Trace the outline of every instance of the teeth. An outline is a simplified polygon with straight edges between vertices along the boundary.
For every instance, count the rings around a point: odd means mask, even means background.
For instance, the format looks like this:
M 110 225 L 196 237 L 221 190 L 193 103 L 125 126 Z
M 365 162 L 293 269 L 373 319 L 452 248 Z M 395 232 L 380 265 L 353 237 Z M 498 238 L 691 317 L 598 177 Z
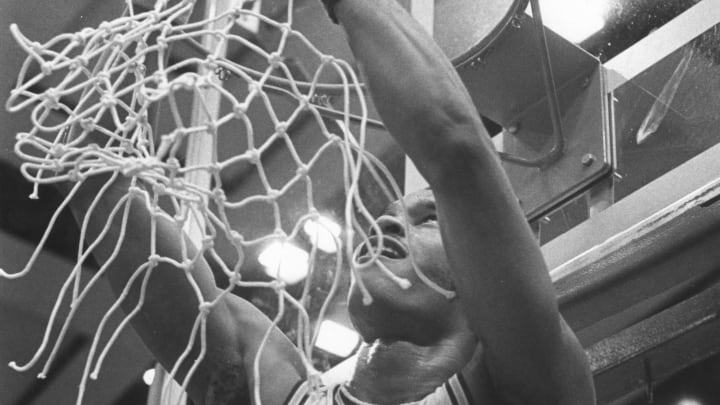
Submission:
M 393 250 L 388 248 L 384 248 L 381 253 L 382 255 L 397 256 L 397 253 Z
M 396 259 L 404 258 L 407 255 L 400 242 L 387 236 L 384 237 L 382 250 L 379 252 L 381 256 Z M 369 245 L 365 244 L 361 246 L 356 257 L 360 258 L 369 256 L 375 253 L 379 246 L 379 238 L 373 236 L 369 241 Z

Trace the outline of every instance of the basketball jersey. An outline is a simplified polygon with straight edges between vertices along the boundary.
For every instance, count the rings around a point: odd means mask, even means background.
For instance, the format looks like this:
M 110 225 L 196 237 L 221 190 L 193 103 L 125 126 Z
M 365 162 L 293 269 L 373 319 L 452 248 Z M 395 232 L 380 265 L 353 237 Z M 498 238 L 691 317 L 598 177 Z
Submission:
M 362 401 L 352 396 L 348 391 L 344 384 L 337 384 L 330 386 L 324 386 L 317 390 L 310 391 L 307 381 L 300 381 L 293 389 L 284 403 L 284 405 L 374 405 L 367 402 Z M 401 404 L 399 405 L 473 405 L 467 386 L 461 375 L 456 374 L 445 383 L 438 387 L 435 391 L 419 401 Z

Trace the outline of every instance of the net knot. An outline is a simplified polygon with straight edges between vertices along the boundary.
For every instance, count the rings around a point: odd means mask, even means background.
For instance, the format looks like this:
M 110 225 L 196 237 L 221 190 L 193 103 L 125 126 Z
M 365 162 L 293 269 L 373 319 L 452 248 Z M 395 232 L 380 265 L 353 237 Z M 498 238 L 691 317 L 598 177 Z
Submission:
M 136 65 L 136 71 L 139 75 L 143 76 L 147 73 L 146 72 L 147 69 L 145 65 L 142 61 L 138 61 Z
M 252 96 L 253 93 L 257 93 L 261 91 L 261 87 L 259 83 L 253 80 L 247 81 L 248 91 Z
M 212 86 L 212 83 L 208 76 L 200 76 L 196 78 L 195 82 L 195 86 L 201 89 L 206 89 Z
M 126 117 L 120 127 L 121 130 L 128 133 L 132 130 L 139 124 L 142 119 L 143 115 L 131 114 Z M 146 145 L 147 141 L 144 133 L 140 131 L 139 136 L 138 144 Z
M 267 194 L 267 196 L 270 200 L 275 201 L 281 196 L 281 192 L 279 190 L 275 189 L 269 189 L 266 194 Z
M 235 118 L 240 119 L 241 119 L 246 116 L 248 108 L 247 104 L 245 103 L 236 103 L 233 107 L 233 113 Z
M 260 163 L 260 159 L 261 155 L 259 151 L 257 149 L 253 148 L 254 149 L 250 149 L 246 152 L 249 163 L 254 164 L 252 165 L 257 165 Z
M 229 283 L 235 285 L 239 284 L 242 280 L 242 277 L 239 272 L 233 272 L 228 278 Z
M 127 139 L 123 139 L 120 143 L 121 148 L 127 153 L 131 153 L 135 150 L 131 141 Z
M 178 136 L 182 136 L 182 132 L 178 129 L 176 129 L 171 132 L 163 135 L 161 137 L 161 145 L 168 145 L 168 146 L 175 143 L 177 139 Z M 169 162 L 170 158 L 168 161 Z
M 217 205 L 222 205 L 227 199 L 226 195 L 223 189 L 219 187 L 217 187 L 213 189 L 213 199 L 219 204 Z
M 180 88 L 184 90 L 192 90 L 195 85 L 196 81 L 195 74 L 193 73 L 184 73 L 176 78 L 173 82 L 173 88 Z
M 206 122 L 205 126 L 206 130 L 209 134 L 215 135 L 217 134 L 218 124 L 219 123 L 212 121 L 208 121 L 210 122 Z
M 53 167 L 53 171 L 57 173 L 62 171 L 64 167 L 61 161 L 56 159 L 54 159 L 53 161 L 52 159 Z
M 220 173 L 222 169 L 222 168 L 221 164 L 217 162 L 213 162 L 208 164 L 207 171 L 211 174 L 216 175 Z
M 281 65 L 284 61 L 284 57 L 279 53 L 277 52 L 273 52 L 269 54 L 268 59 L 268 63 L 269 63 L 271 67 L 276 68 Z
M 80 125 L 84 132 L 91 132 L 95 130 L 96 126 L 95 122 L 90 118 L 85 118 L 80 121 Z
M 80 55 L 74 60 L 76 60 L 80 68 L 85 68 L 89 65 L 89 61 L 86 55 Z
M 167 33 L 167 32 L 172 30 L 173 28 L 173 26 L 171 22 L 167 20 L 165 20 L 162 24 L 162 32 L 164 37 Z
M 117 33 L 113 38 L 111 42 L 111 46 L 117 48 L 122 48 L 124 44 L 126 41 L 125 37 L 121 34 Z
M 41 53 L 44 51 L 44 47 L 40 43 L 36 41 L 33 41 L 28 44 L 30 49 L 33 53 Z
M 81 70 L 86 66 L 86 62 L 84 65 L 83 60 L 81 57 L 76 57 L 78 58 L 75 58 L 71 61 L 69 66 L 70 70 L 76 71 Z
M 212 236 L 208 237 L 207 237 L 202 240 L 202 247 L 204 251 L 212 249 L 214 246 L 214 240 Z
M 156 254 L 153 254 L 149 256 L 147 262 L 149 267 L 152 268 L 157 267 L 161 259 L 161 256 Z
M 106 108 L 112 108 L 116 106 L 117 105 L 117 101 L 115 97 L 111 94 L 110 94 L 105 93 L 101 98 L 101 105 Z
M 182 268 L 185 272 L 189 272 L 192 268 L 194 261 L 190 259 L 186 259 L 182 261 L 181 266 L 181 270 Z
M 302 178 L 306 178 L 309 174 L 310 167 L 306 164 L 300 164 L 297 169 L 296 172 L 297 175 Z
M 286 288 L 287 283 L 281 280 L 274 280 L 270 282 L 269 283 L 269 287 L 275 291 L 275 293 L 282 293 Z
M 315 370 L 312 370 L 312 371 L 308 373 L 307 380 L 308 385 L 310 390 L 314 392 L 315 391 L 322 389 L 323 385 L 321 374 Z
M 288 22 L 284 22 L 282 23 L 278 23 L 276 26 L 282 35 L 283 34 L 287 34 L 288 32 L 292 32 L 292 27 L 290 23 Z
M 287 136 L 287 132 L 288 124 L 285 122 L 279 122 L 275 127 L 275 132 L 278 136 L 282 136 L 283 137 Z
M 76 183 L 84 180 L 84 177 L 78 170 L 74 169 L 70 171 L 68 175 L 68 179 L 72 182 L 76 182 Z
M 76 46 L 80 46 L 84 45 L 86 41 L 85 36 L 81 33 L 83 32 L 78 32 L 73 34 L 72 35 L 71 40 L 72 44 Z
M 171 187 L 175 190 L 181 190 L 185 188 L 185 183 L 183 179 L 177 177 L 173 177 L 170 183 Z M 181 218 L 181 214 L 178 214 L 177 218 Z
M 58 109 L 60 105 L 60 94 L 56 88 L 50 88 L 44 92 L 44 103 L 45 107 L 54 110 Z
M 103 31 L 103 35 L 108 36 L 108 37 L 112 34 L 113 30 L 112 29 L 112 24 L 106 21 L 102 21 L 98 28 L 99 28 L 100 31 Z
M 342 146 L 344 142 L 343 138 L 335 134 L 329 134 L 328 139 L 331 143 L 338 146 Z
M 154 183 L 152 187 L 154 195 L 163 195 L 167 193 L 167 188 L 164 184 L 160 183 Z
M 234 230 L 230 232 L 230 236 L 232 240 L 233 244 L 235 244 L 238 246 L 244 244 L 244 239 L 243 235 L 238 232 Z
M 207 316 L 211 311 L 213 307 L 214 306 L 212 302 L 204 302 L 200 304 L 199 303 L 198 309 L 201 315 L 203 316 Z
M 320 56 L 321 63 L 322 65 L 326 65 L 328 64 L 335 63 L 336 62 L 336 58 L 331 55 L 324 54 Z
M 134 158 L 126 161 L 122 163 L 121 170 L 123 174 L 127 177 L 135 177 L 144 170 L 145 166 L 141 160 Z
M 217 63 L 217 59 L 215 55 L 213 54 L 208 54 L 203 62 L 203 67 L 208 70 L 214 71 L 218 66 Z
M 48 76 L 52 75 L 54 69 L 52 63 L 48 62 L 43 62 L 41 65 L 41 70 L 44 76 Z
M 81 35 L 82 39 L 83 42 L 87 41 L 87 38 L 89 38 L 95 34 L 95 30 L 90 27 L 86 27 L 81 30 L 80 29 L 79 35 Z
M 135 60 L 133 59 L 134 60 L 130 60 L 127 65 L 127 70 L 131 71 L 132 72 L 137 72 L 138 70 L 139 63 Z
M 168 46 L 168 42 L 164 35 L 162 35 L 157 38 L 156 43 L 159 51 L 162 51 L 160 52 L 167 50 Z
M 101 89 L 101 84 L 104 84 L 108 89 L 111 88 L 110 77 L 109 73 L 107 72 L 102 71 L 95 74 L 95 79 L 94 83 L 96 87 L 96 88 Z
M 137 186 L 130 186 L 128 189 L 128 196 L 129 194 L 130 198 L 141 197 L 143 193 L 142 189 L 141 189 Z
M 170 158 L 166 160 L 167 169 L 169 172 L 171 177 L 175 177 L 179 171 L 181 167 L 180 163 L 178 159 L 174 157 Z
M 155 71 L 152 76 L 152 80 L 158 85 L 166 85 L 167 81 L 167 78 L 163 71 Z

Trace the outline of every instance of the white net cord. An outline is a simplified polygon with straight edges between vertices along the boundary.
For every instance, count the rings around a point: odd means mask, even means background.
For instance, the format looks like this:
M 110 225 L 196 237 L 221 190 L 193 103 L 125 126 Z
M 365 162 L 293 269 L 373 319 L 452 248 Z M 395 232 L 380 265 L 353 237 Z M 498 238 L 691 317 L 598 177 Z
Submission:
M 99 323 L 85 363 L 76 403 L 81 404 L 88 379 L 97 379 L 110 348 L 143 306 L 148 279 L 160 262 L 184 272 L 199 307 L 187 345 L 168 375 L 175 377 L 182 366 L 190 366 L 180 384 L 184 390 L 207 352 L 206 332 L 208 313 L 237 287 L 264 287 L 276 292 L 278 310 L 272 325 L 277 326 L 289 307 L 298 312 L 297 346 L 311 379 L 317 382 L 319 371 L 313 367 L 312 354 L 320 323 L 339 285 L 341 272 L 352 262 L 351 271 L 359 271 L 377 261 L 383 246 L 383 235 L 360 196 L 359 181 L 362 174 L 371 176 L 390 200 L 402 194 L 386 167 L 365 150 L 368 117 L 363 86 L 349 63 L 321 52 L 300 32 L 293 28 L 294 1 L 290 0 L 282 23 L 241 5 L 199 21 L 189 21 L 195 1 L 183 0 L 174 2 L 158 1 L 152 10 L 139 10 L 128 0 L 123 16 L 75 33 L 59 34 L 43 45 L 26 38 L 17 26 L 10 27 L 13 37 L 28 55 L 6 105 L 10 111 L 31 110 L 32 129 L 18 135 L 15 152 L 24 162 L 20 168 L 25 178 L 36 185 L 31 198 L 39 198 L 39 184 L 75 183 L 54 214 L 38 246 L 24 268 L 17 272 L 0 271 L 0 276 L 14 280 L 30 272 L 58 218 L 88 179 L 109 174 L 80 223 L 82 241 L 86 239 L 89 220 L 118 178 L 130 179 L 126 195 L 114 205 L 99 236 L 78 245 L 77 262 L 60 290 L 41 343 L 33 357 L 24 364 L 11 363 L 11 368 L 26 372 L 47 356 L 39 378 L 47 374 L 79 305 L 117 257 L 125 236 L 131 202 L 140 200 L 150 214 L 151 252 L 146 261 L 135 269 L 126 286 Z M 322 156 L 332 151 L 342 156 L 342 180 L 345 196 L 343 233 L 337 238 L 332 288 L 319 313 L 311 317 L 306 308 L 311 291 L 309 274 L 301 298 L 292 297 L 282 281 L 261 282 L 244 280 L 240 272 L 247 249 L 271 242 L 289 243 L 299 239 L 305 222 L 320 222 L 320 210 L 315 207 L 314 183 L 310 173 Z M 203 162 L 184 161 L 181 148 L 195 137 L 205 137 L 215 148 L 224 127 L 240 124 L 247 144 L 243 152 L 221 161 L 214 149 Z M 182 229 L 197 223 L 197 253 L 191 256 L 184 244 L 182 261 L 160 255 L 156 247 L 158 223 L 162 218 Z M 240 233 L 233 228 L 228 213 L 261 202 L 272 208 L 273 232 L 255 238 Z M 223 189 L 222 171 L 241 162 L 255 167 L 263 192 L 231 202 Z M 227 278 L 228 286 L 212 301 L 205 300 L 189 271 L 203 257 L 217 265 Z M 295 79 L 283 56 L 290 38 L 300 42 L 315 55 L 318 65 L 307 81 Z M 295 165 L 294 172 L 281 187 L 272 183 L 262 160 L 274 143 L 284 144 Z M 266 50 L 232 30 L 242 16 L 257 18 L 261 24 L 281 33 L 275 50 Z M 288 132 L 296 121 L 309 114 L 323 143 L 310 158 L 302 158 Z M 81 269 L 100 243 L 108 243 L 110 223 L 119 220 L 121 225 L 112 253 L 88 282 L 81 281 Z M 308 209 L 292 225 L 283 222 L 279 200 L 298 185 L 304 186 Z M 230 43 L 241 46 L 267 62 L 266 70 L 256 70 L 225 57 L 225 49 Z M 266 137 L 258 136 L 249 106 L 262 104 L 275 129 Z M 140 298 L 113 331 L 107 331 L 111 316 L 118 314 L 131 289 L 140 287 Z M 372 247 L 373 259 L 364 263 L 353 262 L 353 242 L 357 237 Z M 281 94 L 293 103 L 291 115 L 282 119 L 276 112 L 268 93 Z M 314 102 L 321 91 L 338 93 L 342 106 L 337 112 Z M 228 264 L 215 249 L 216 237 L 232 242 L 237 262 Z M 247 92 L 240 98 L 225 88 L 217 76 L 228 76 L 244 81 Z M 177 100 L 185 93 L 195 96 L 194 119 L 187 124 Z M 162 103 L 173 123 L 170 130 L 159 132 L 153 114 Z M 170 47 L 179 44 L 195 49 L 197 56 L 170 62 Z M 262 347 L 254 361 L 254 402 L 261 404 L 259 370 Z M 61 323 L 57 318 L 61 304 L 69 298 L 71 311 Z M 340 84 L 324 84 L 319 81 L 330 70 L 340 78 Z M 361 221 L 372 223 L 378 241 L 371 243 Z M 205 188 L 191 178 L 197 174 L 211 180 L 212 187 Z M 317 259 L 317 248 L 313 244 L 309 264 L 311 275 Z M 360 277 L 356 277 L 368 305 L 372 300 Z M 400 285 L 408 288 L 409 282 L 383 270 Z M 162 209 L 160 201 L 169 201 L 174 211 L 172 215 Z M 427 284 L 449 297 L 449 293 L 425 278 Z M 337 135 L 327 127 L 341 121 Z M 49 342 L 52 333 L 59 333 L 54 343 Z M 261 346 L 267 344 L 269 329 Z M 200 43 L 207 36 L 215 39 Z

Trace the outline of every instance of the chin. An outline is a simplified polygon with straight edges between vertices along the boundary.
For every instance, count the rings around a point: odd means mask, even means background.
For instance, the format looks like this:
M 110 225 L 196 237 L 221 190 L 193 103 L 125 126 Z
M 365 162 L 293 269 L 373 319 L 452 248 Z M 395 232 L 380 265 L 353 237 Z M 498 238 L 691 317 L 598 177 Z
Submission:
M 365 341 L 371 341 L 378 337 L 401 336 L 414 330 L 423 330 L 427 332 L 427 328 L 442 330 L 448 319 L 448 315 L 456 309 L 457 301 L 449 300 L 417 279 L 412 279 L 413 284 L 408 290 L 403 289 L 385 275 L 379 274 L 373 274 L 376 278 L 366 281 L 366 286 L 373 300 L 370 305 L 364 304 L 362 293 L 356 282 L 352 284 L 348 297 L 348 311 L 353 324 Z

